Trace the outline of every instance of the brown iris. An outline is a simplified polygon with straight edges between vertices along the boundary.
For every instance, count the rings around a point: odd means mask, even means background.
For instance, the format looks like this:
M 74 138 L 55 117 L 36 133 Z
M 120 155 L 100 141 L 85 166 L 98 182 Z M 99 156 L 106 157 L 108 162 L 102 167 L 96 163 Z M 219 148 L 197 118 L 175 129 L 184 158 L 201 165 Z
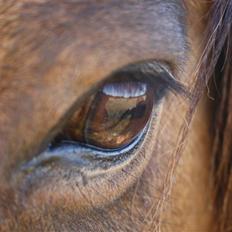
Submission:
M 62 139 L 80 142 L 97 147 L 105 149 L 117 149 L 126 146 L 134 140 L 146 126 L 151 115 L 153 104 L 153 98 L 154 98 L 152 89 L 148 83 L 121 75 L 121 76 L 114 79 L 103 84 L 97 93 L 89 97 L 85 101 L 73 116 L 65 128 L 62 135 Z

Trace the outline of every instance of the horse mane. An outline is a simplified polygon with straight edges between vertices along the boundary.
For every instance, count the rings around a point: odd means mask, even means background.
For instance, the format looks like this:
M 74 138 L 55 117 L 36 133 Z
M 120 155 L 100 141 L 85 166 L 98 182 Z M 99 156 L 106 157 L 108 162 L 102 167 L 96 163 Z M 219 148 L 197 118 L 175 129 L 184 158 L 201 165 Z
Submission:
M 178 146 L 174 153 L 174 161 L 170 170 L 174 170 L 179 160 L 184 147 L 184 142 L 188 133 L 189 127 L 198 104 L 205 91 L 205 87 L 210 88 L 210 83 L 214 83 L 216 91 L 214 114 L 212 118 L 213 136 L 212 167 L 212 187 L 214 191 L 213 196 L 214 223 L 216 221 L 215 232 L 227 232 L 232 231 L 232 0 L 216 0 L 211 2 L 210 10 L 207 12 L 206 19 L 207 23 L 203 43 L 203 52 L 195 72 L 197 79 L 191 90 L 192 96 L 190 106 L 185 118 L 185 122 L 180 131 L 178 142 Z M 167 188 L 166 192 L 170 192 L 171 183 L 167 184 Z M 174 172 L 169 173 L 169 181 L 170 183 Z
M 207 23 L 203 43 L 203 52 L 195 69 L 196 81 L 190 90 L 192 96 L 188 111 L 185 116 L 185 121 L 180 130 L 178 137 L 177 145 L 174 151 L 173 156 L 165 182 L 165 186 L 160 206 L 168 197 L 172 189 L 174 172 L 184 149 L 187 135 L 189 131 L 190 125 L 198 104 L 205 92 L 206 86 L 209 91 L 211 89 L 210 83 L 214 83 L 216 91 L 216 96 L 214 101 L 215 105 L 211 124 L 213 128 L 212 132 L 213 138 L 212 165 L 211 179 L 212 179 L 213 198 L 214 228 L 215 232 L 232 232 L 232 0 L 217 0 L 213 1 L 209 1 L 210 7 L 205 19 Z M 197 5 L 197 1 L 191 0 L 193 5 Z
M 214 117 L 212 122 L 213 128 L 213 135 L 214 139 L 213 143 L 212 166 L 212 173 L 214 196 L 215 221 L 217 221 L 218 226 L 215 230 L 219 232 L 232 231 L 232 0 L 218 0 L 213 2 L 208 17 L 208 24 L 205 39 L 205 47 L 197 74 L 198 74 L 198 79 L 193 90 L 195 95 L 194 96 L 192 110 L 200 98 L 201 93 L 204 91 L 204 87 L 209 80 L 215 84 L 216 94 Z

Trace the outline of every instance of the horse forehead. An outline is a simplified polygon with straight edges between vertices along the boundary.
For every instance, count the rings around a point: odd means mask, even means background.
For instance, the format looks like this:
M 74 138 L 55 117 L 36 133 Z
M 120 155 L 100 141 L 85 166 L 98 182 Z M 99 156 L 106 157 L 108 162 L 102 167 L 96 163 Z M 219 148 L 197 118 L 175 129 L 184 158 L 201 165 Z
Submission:
M 135 1 L 103 1 L 99 2 L 85 1 L 58 1 L 38 0 L 34 1 L 28 0 L 18 2 L 9 14 L 3 15 L 3 25 L 6 24 L 8 29 L 2 32 L 3 36 L 1 39 L 3 45 L 0 54 L 1 65 L 14 71 L 18 65 L 20 70 L 28 69 L 33 73 L 30 79 L 38 75 L 40 80 L 52 65 L 58 67 L 60 60 L 64 69 L 65 66 L 69 71 L 75 68 L 75 72 L 81 73 L 81 67 L 89 66 L 91 69 L 91 63 L 102 70 L 107 70 L 108 73 L 124 64 L 146 59 L 153 58 L 175 63 L 174 65 L 179 66 L 184 63 L 188 46 L 186 38 L 182 34 L 186 34 L 185 21 L 185 10 L 183 2 L 190 8 L 192 5 L 196 6 L 194 12 L 199 11 L 204 5 L 192 0 L 188 1 L 159 1 L 161 0 L 133 2 Z M 101 75 L 94 75 L 95 79 Z M 56 76 L 49 75 L 50 79 Z M 77 80 L 80 75 L 75 75 Z M 70 57 L 74 58 L 70 63 Z M 110 67 L 108 71 L 106 67 Z M 68 67 L 70 64 L 72 68 Z
M 169 53 L 181 56 L 183 51 L 183 40 L 181 35 L 184 29 L 182 19 L 183 10 L 180 3 L 170 4 L 170 1 L 153 1 L 152 5 L 149 1 L 143 1 L 131 4 L 126 1 L 117 1 L 117 4 L 113 1 L 97 3 L 81 3 L 77 1 L 66 2 L 62 1 L 57 2 L 47 1 L 40 3 L 28 2 L 20 5 L 17 29 L 18 33 L 14 33 L 14 39 L 16 43 L 14 47 L 14 53 L 19 53 L 23 50 L 31 53 L 30 60 L 35 51 L 37 56 L 42 56 L 43 60 L 47 57 L 46 62 L 53 62 L 61 52 L 75 44 L 75 48 L 79 55 L 82 55 L 82 60 L 87 58 L 88 52 L 93 53 L 100 50 L 111 50 L 107 57 L 115 53 L 119 49 L 128 53 L 136 52 L 139 53 L 144 50 L 149 50 L 153 49 L 156 53 L 161 50 L 165 52 L 166 49 Z M 167 38 L 172 37 L 172 44 Z M 171 36 L 174 32 L 176 36 Z M 114 47 L 118 49 L 113 51 Z

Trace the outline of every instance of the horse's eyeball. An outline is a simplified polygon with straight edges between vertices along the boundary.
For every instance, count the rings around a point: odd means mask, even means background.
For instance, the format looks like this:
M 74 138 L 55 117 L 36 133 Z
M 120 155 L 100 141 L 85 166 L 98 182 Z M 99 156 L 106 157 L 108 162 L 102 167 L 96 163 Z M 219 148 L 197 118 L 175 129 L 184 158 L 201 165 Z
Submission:
M 153 105 L 154 95 L 154 91 L 150 85 L 144 81 L 126 77 L 122 75 L 122 76 L 106 82 L 100 87 L 98 91 L 83 102 L 82 106 L 77 110 L 68 123 L 61 134 L 56 138 L 60 141 L 73 141 L 103 149 L 119 149 L 124 147 L 131 143 L 139 136 L 146 126 L 151 116 Z

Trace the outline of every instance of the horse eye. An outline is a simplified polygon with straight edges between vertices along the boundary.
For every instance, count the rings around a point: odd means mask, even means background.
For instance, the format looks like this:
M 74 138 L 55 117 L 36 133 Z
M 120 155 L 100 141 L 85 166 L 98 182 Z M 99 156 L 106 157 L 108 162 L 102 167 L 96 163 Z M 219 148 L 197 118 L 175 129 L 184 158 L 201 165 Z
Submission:
M 148 123 L 152 113 L 154 97 L 154 91 L 148 82 L 121 74 L 121 75 L 103 83 L 102 85 L 96 93 L 88 97 L 74 114 L 65 127 L 62 132 L 55 140 L 56 143 L 69 141 L 76 142 L 102 149 L 121 149 L 134 141 L 142 132 Z

